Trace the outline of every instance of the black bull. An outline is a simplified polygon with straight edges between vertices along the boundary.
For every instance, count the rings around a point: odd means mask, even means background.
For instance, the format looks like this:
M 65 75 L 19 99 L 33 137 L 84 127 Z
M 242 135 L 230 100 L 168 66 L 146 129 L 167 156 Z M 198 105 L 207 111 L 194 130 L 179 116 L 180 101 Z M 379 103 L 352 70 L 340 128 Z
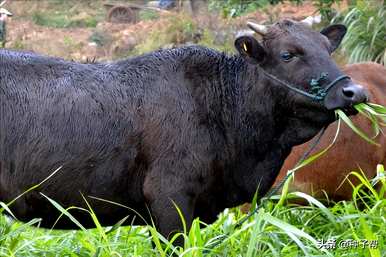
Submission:
M 103 225 L 111 225 L 132 211 L 90 197 L 94 196 L 128 206 L 149 219 L 148 209 L 161 232 L 165 235 L 182 227 L 173 202 L 179 207 L 189 225 L 194 216 L 211 223 L 224 208 L 238 205 L 251 199 L 257 188 L 262 196 L 272 185 L 292 147 L 310 139 L 323 127 L 335 120 L 333 109 L 342 108 L 349 112 L 352 105 L 366 100 L 366 92 L 346 78 L 331 88 L 323 102 L 317 102 L 289 90 L 261 73 L 261 69 L 305 91 L 309 90 L 309 81 L 324 72 L 328 73 L 326 84 L 342 74 L 330 56 L 345 34 L 345 28 L 340 25 L 333 25 L 318 33 L 299 23 L 285 20 L 270 27 L 260 44 L 251 36 L 240 37 L 234 42 L 240 55 L 230 56 L 205 47 L 194 46 L 158 51 L 141 56 L 110 63 L 81 64 L 33 54 L 0 50 L 0 201 L 10 201 L 31 186 L 43 180 L 58 167 L 63 168 L 39 188 L 16 201 L 11 207 L 17 217 L 23 220 L 39 217 L 43 218 L 42 226 L 51 226 L 57 217 L 57 211 L 39 192 L 43 193 L 64 206 L 86 206 L 81 193 L 88 199 Z M 91 219 L 86 214 L 73 213 L 84 226 L 92 226 Z M 73 223 L 63 218 L 56 228 L 71 228 Z

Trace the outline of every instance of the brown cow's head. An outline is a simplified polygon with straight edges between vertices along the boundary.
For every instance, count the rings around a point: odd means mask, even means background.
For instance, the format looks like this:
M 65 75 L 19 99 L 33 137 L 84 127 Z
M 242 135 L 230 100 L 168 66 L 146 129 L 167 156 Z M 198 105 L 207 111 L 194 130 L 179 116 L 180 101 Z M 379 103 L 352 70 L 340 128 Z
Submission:
M 331 57 L 331 53 L 339 46 L 346 32 L 345 26 L 341 25 L 332 25 L 322 30 L 320 33 L 312 30 L 305 23 L 288 20 L 283 20 L 271 26 L 264 26 L 253 23 L 248 23 L 249 27 L 262 36 L 262 42 L 260 43 L 252 36 L 242 36 L 237 38 L 235 42 L 236 48 L 243 57 L 250 63 L 260 66 L 265 72 L 273 75 L 280 80 L 294 86 L 303 91 L 310 93 L 316 89 L 311 85 L 311 81 L 319 80 L 319 86 L 323 89 L 330 83 L 343 74 Z M 301 101 L 309 106 L 317 107 L 332 110 L 340 108 L 344 110 L 350 114 L 353 110 L 352 105 L 367 101 L 367 94 L 363 87 L 354 83 L 348 78 L 341 80 L 332 86 L 325 94 L 326 94 L 318 103 L 299 94 L 294 93 L 292 101 Z M 322 75 L 323 79 L 319 79 Z

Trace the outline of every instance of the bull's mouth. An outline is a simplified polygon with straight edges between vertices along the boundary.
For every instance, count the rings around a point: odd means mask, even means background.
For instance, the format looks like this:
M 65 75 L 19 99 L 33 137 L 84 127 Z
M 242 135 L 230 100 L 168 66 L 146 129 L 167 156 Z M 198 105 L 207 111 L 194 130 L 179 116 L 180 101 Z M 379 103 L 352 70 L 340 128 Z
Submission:
M 332 110 L 330 110 L 333 115 L 333 121 L 335 121 L 339 119 L 339 115 L 337 115 L 336 111 L 339 110 L 343 111 L 345 115 L 349 116 L 353 116 L 359 113 L 358 112 L 354 107 L 355 106 L 349 106 L 345 107 L 337 108 L 331 111 Z
M 348 116 L 354 115 L 358 114 L 358 111 L 353 107 L 355 106 L 348 106 L 350 107 L 339 108 Z

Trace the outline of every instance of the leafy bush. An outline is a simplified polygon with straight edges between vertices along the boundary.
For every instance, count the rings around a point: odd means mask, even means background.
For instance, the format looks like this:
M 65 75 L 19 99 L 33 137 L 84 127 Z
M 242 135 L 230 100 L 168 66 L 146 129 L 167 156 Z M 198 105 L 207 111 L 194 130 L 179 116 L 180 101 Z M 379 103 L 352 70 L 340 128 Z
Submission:
M 175 15 L 169 16 L 161 25 L 162 27 L 149 33 L 144 42 L 136 46 L 132 54 L 141 54 L 160 49 L 166 47 L 172 47 L 190 42 L 197 43 L 198 31 L 198 27 L 196 22 L 189 16 L 183 13 L 180 13 Z
M 58 28 L 62 28 L 83 27 L 96 27 L 98 21 L 96 17 L 91 15 L 85 15 L 82 17 L 73 16 L 73 14 L 59 12 L 54 14 L 47 12 L 42 12 L 38 11 L 38 12 L 33 13 L 32 18 L 33 22 L 38 25 L 42 26 Z
M 63 28 L 68 27 L 68 18 L 67 18 L 64 16 L 48 16 L 41 12 L 37 12 L 33 14 L 32 19 L 35 24 L 42 26 L 46 26 L 58 28 Z
M 144 10 L 140 10 L 139 13 L 139 18 L 141 21 L 154 20 L 159 19 L 160 16 L 159 13 L 153 10 L 149 10 L 145 9 Z
M 316 0 L 318 1 L 314 1 L 314 5 L 318 10 L 322 17 L 327 20 L 331 20 L 335 15 L 336 14 L 336 10 L 333 9 L 333 4 L 342 2 L 340 1 L 342 0 Z
M 101 47 L 109 44 L 113 41 L 112 37 L 107 33 L 103 31 L 99 30 L 95 30 L 90 36 L 88 40 L 90 41 L 88 42 L 93 42 L 97 44 L 97 45 Z
M 223 17 L 235 17 L 240 16 L 246 13 L 254 11 L 257 9 L 261 8 L 270 4 L 273 5 L 284 2 L 284 0 L 225 0 L 221 1 L 215 0 L 210 0 L 207 8 L 211 11 L 220 11 Z M 289 1 L 298 4 L 304 1 L 303 0 L 291 0 Z
M 374 61 L 385 65 L 386 63 L 386 3 L 381 1 L 368 1 L 358 0 L 355 5 L 351 7 L 348 13 L 344 16 L 336 19 L 341 19 L 344 24 L 348 27 L 348 31 L 342 43 L 342 49 L 349 57 L 349 62 L 352 63 L 366 61 Z
M 223 17 L 235 17 L 256 10 L 256 9 L 265 5 L 269 4 L 269 0 L 256 1 L 250 0 L 226 0 L 222 1 L 213 0 L 209 1 L 208 9 L 211 11 L 220 11 Z
M 226 0 L 222 1 L 214 0 L 210 0 L 209 3 L 209 10 L 216 11 L 221 11 L 223 17 L 233 17 L 240 16 L 246 13 L 250 12 L 268 5 L 274 5 L 285 2 L 282 0 Z M 343 0 L 317 0 L 313 1 L 315 6 L 323 17 L 330 19 L 334 16 L 335 10 L 332 8 L 333 4 L 341 2 Z M 296 4 L 301 4 L 304 0 L 289 0 Z

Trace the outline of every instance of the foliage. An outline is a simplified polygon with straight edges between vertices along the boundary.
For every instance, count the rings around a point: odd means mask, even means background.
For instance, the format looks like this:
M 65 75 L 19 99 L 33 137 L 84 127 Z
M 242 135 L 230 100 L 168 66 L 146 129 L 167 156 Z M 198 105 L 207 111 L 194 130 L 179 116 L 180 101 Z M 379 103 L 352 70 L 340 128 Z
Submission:
M 185 13 L 182 12 L 177 14 L 169 16 L 156 25 L 156 27 L 141 42 L 135 46 L 134 50 L 130 51 L 127 55 L 137 55 L 164 48 L 168 48 L 180 46 L 186 44 L 194 44 L 203 45 L 207 47 L 216 49 L 220 51 L 233 52 L 234 48 L 233 44 L 234 40 L 234 34 L 231 32 L 233 27 L 229 27 L 218 29 L 214 29 L 204 28 L 200 26 L 198 21 Z
M 336 12 L 333 8 L 333 4 L 339 3 L 343 0 L 316 0 L 318 1 L 314 1 L 314 5 L 325 20 L 330 20 L 335 16 Z
M 235 17 L 240 16 L 246 13 L 254 11 L 257 9 L 261 8 L 270 4 L 274 5 L 285 1 L 281 0 L 225 0 L 221 1 L 215 0 L 210 0 L 207 8 L 211 11 L 220 11 L 223 17 Z M 300 3 L 304 0 L 292 0 L 290 2 Z
M 211 11 L 220 11 L 222 16 L 225 17 L 232 17 L 241 16 L 242 14 L 256 10 L 260 6 L 268 4 L 269 2 L 268 0 L 258 1 L 260 2 L 248 0 L 227 0 L 221 1 L 211 0 L 208 5 L 208 9 Z
M 70 36 L 64 36 L 63 39 L 63 43 L 66 48 L 72 49 L 76 49 L 78 50 L 82 48 L 83 44 L 83 42 L 79 42 L 75 40 Z
M 25 46 L 22 39 L 20 38 L 16 38 L 12 43 L 12 44 L 8 46 L 9 48 L 18 50 L 22 50 L 26 47 Z
M 154 20 L 159 19 L 160 17 L 159 13 L 153 10 L 149 10 L 145 9 L 144 10 L 140 10 L 139 13 L 139 18 L 141 21 Z
M 261 0 L 263 1 L 255 0 L 226 0 L 222 1 L 212 0 L 209 3 L 209 10 L 216 11 L 220 11 L 223 17 L 233 17 L 240 16 L 246 13 L 254 11 L 268 5 L 274 5 L 285 2 L 282 0 Z M 339 3 L 343 0 L 317 0 L 313 1 L 314 5 L 320 13 L 324 18 L 329 20 L 335 15 L 336 11 L 332 8 L 333 4 Z M 289 1 L 297 4 L 301 4 L 304 0 L 291 0 Z
M 348 13 L 344 17 L 339 17 L 334 21 L 341 21 L 348 27 L 348 31 L 342 43 L 342 49 L 349 57 L 348 61 L 351 63 L 366 61 L 373 61 L 386 65 L 386 46 L 385 42 L 386 36 L 386 3 L 381 1 L 368 1 L 358 0 L 355 5 L 351 7 Z
M 33 14 L 32 19 L 36 25 L 44 26 L 58 28 L 84 27 L 96 27 L 97 23 L 98 23 L 97 19 L 93 16 L 89 15 L 87 15 L 84 17 L 79 18 L 75 17 L 75 18 L 65 13 L 58 13 L 54 15 L 52 15 L 52 13 L 38 11 Z
M 57 28 L 72 28 L 77 27 L 92 28 L 96 27 L 97 23 L 104 19 L 105 10 L 103 8 L 102 4 L 95 1 L 76 1 L 52 0 L 50 1 L 44 1 L 36 2 L 34 6 L 31 2 L 29 17 L 32 17 L 32 21 L 37 25 Z
M 369 180 L 363 176 L 361 170 L 353 171 L 347 179 L 356 178 L 361 184 L 353 186 L 353 202 L 346 202 L 330 203 L 330 208 L 309 195 L 298 192 L 276 196 L 264 200 L 259 209 L 255 212 L 240 226 L 236 225 L 241 219 L 247 217 L 238 208 L 227 210 L 220 214 L 217 221 L 211 225 L 203 224 L 199 219 L 195 219 L 190 230 L 179 234 L 170 240 L 166 239 L 151 226 L 136 226 L 120 227 L 121 221 L 116 226 L 104 228 L 99 226 L 99 222 L 92 210 L 91 206 L 86 210 L 92 217 L 96 225 L 97 229 L 73 231 L 48 230 L 31 227 L 31 225 L 39 226 L 40 219 L 34 219 L 27 223 L 16 222 L 5 216 L 0 214 L 0 256 L 174 256 L 235 256 L 376 256 L 382 256 L 386 255 L 386 249 L 382 248 L 386 243 L 386 223 L 383 219 L 386 215 L 386 200 L 384 196 L 386 189 L 386 180 L 383 166 L 379 164 L 376 178 Z M 53 200 L 46 197 L 64 216 L 72 218 L 71 211 L 73 207 L 66 210 Z M 178 237 L 182 237 L 185 243 L 183 247 L 176 247 L 171 243 Z M 309 202 L 310 206 L 301 206 L 294 204 L 293 200 L 299 198 Z M 336 245 L 331 249 L 323 248 L 320 240 L 329 241 Z M 13 216 L 7 205 L 2 202 L 0 212 Z M 357 242 L 359 246 L 343 247 L 342 242 Z M 277 200 L 284 197 L 285 201 L 277 203 Z
M 386 120 L 386 108 L 380 105 L 372 103 L 361 103 L 354 106 L 357 111 L 371 122 L 374 132 L 373 138 L 379 135 L 382 131 L 381 126 L 385 126 Z M 346 114 L 341 110 L 334 110 L 339 119 L 346 123 L 348 127 L 350 127 L 357 135 L 361 137 L 369 143 L 374 145 L 381 146 L 363 132 L 363 131 L 356 127 Z
M 141 54 L 145 53 L 162 48 L 167 47 L 172 47 L 190 42 L 191 43 L 196 43 L 196 40 L 198 28 L 197 23 L 189 16 L 181 13 L 174 15 L 170 16 L 164 22 L 159 29 L 155 29 L 149 33 L 144 42 L 136 46 L 132 54 Z
M 94 42 L 95 43 L 99 46 L 101 47 L 106 45 L 110 44 L 113 40 L 110 34 L 107 33 L 103 31 L 99 30 L 96 30 L 90 35 L 89 40 L 90 42 Z

